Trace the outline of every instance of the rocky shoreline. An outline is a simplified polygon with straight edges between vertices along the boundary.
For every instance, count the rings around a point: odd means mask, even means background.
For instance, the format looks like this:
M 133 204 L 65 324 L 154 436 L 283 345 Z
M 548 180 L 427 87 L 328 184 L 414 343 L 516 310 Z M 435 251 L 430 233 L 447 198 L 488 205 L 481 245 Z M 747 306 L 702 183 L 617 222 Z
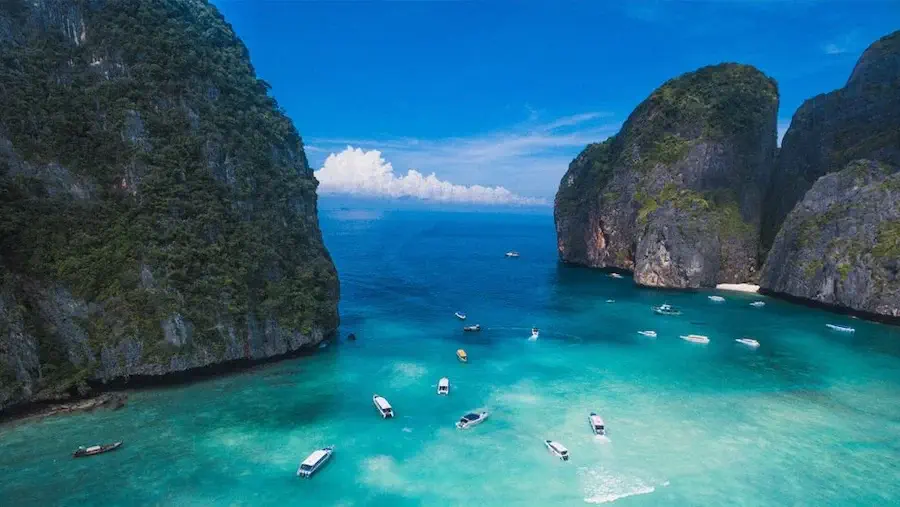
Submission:
M 553 208 L 560 261 L 593 268 L 631 270 L 636 284 L 656 288 L 684 289 L 713 288 L 765 293 L 892 324 L 900 317 L 900 92 L 900 34 L 899 30 L 876 41 L 864 51 L 843 88 L 811 98 L 797 110 L 779 148 L 774 144 L 779 96 L 776 82 L 752 66 L 731 63 L 700 68 L 667 81 L 635 108 L 617 135 L 588 146 L 572 161 L 559 186 Z

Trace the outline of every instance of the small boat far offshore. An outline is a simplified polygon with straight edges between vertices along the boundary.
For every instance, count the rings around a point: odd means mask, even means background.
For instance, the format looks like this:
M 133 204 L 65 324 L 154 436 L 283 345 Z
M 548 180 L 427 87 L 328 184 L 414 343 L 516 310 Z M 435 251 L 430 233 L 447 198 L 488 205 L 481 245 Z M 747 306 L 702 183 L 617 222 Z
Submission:
M 521 255 L 516 251 L 509 251 L 504 255 L 508 258 L 517 258 Z
M 836 331 L 850 333 L 854 333 L 856 329 L 848 326 L 845 326 L 830 324 L 825 324 L 828 328 Z
M 669 304 L 666 303 L 659 306 L 653 307 L 652 308 L 654 312 L 660 315 L 671 316 L 677 316 L 681 315 L 681 311 L 675 308 Z
M 465 313 L 457 311 L 454 315 L 460 320 L 466 320 L 467 317 Z
M 92 456 L 112 451 L 117 449 L 124 445 L 122 441 L 109 444 L 96 445 L 88 447 L 81 446 L 73 452 L 73 457 L 75 458 Z
M 680 338 L 687 341 L 694 343 L 703 344 L 708 344 L 710 340 L 707 336 L 692 334 L 687 335 L 681 335 Z
M 657 333 L 655 331 L 651 330 L 648 330 L 644 331 L 638 331 L 638 334 L 640 334 L 647 337 L 655 338 L 657 337 Z
M 531 335 L 529 339 L 530 340 L 537 340 L 539 336 L 539 329 L 535 327 L 533 327 L 531 331 Z
M 760 345 L 758 341 L 754 339 L 750 338 L 740 338 L 735 340 L 736 342 L 747 346 L 753 348 L 758 348 Z
M 474 324 L 476 325 L 468 326 L 464 327 L 463 330 L 465 332 L 480 332 L 481 328 L 480 324 Z

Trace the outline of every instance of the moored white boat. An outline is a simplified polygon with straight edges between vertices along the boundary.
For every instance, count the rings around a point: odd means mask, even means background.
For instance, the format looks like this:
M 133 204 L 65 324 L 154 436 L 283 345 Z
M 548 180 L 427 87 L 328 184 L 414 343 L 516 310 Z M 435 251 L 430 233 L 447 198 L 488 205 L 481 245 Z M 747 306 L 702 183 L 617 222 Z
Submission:
M 477 413 L 469 413 L 461 417 L 459 421 L 456 423 L 456 427 L 460 429 L 467 429 L 472 427 L 481 423 L 488 418 L 489 414 L 487 411 Z
M 310 477 L 324 465 L 331 457 L 334 451 L 334 446 L 329 446 L 317 450 L 310 454 L 300 465 L 297 471 L 297 476 L 306 478 Z
M 756 348 L 760 346 L 759 342 L 757 340 L 750 338 L 741 338 L 734 340 L 737 342 L 752 348 Z
M 616 279 L 620 279 L 624 278 L 621 274 L 617 273 L 611 273 L 611 277 Z
M 659 306 L 653 307 L 652 308 L 654 312 L 660 315 L 671 316 L 676 316 L 681 315 L 681 311 L 666 303 Z
M 467 362 L 467 355 L 466 351 L 462 349 L 458 349 L 456 352 L 456 355 L 459 361 L 463 362 Z
M 509 251 L 504 255 L 508 258 L 517 258 L 521 255 L 516 251 Z
M 469 326 L 465 326 L 463 329 L 464 332 L 480 332 L 481 328 L 480 324 L 474 324 L 476 325 Z
M 751 303 L 750 302 L 750 306 L 760 308 L 760 307 L 764 307 L 766 304 L 765 302 L 761 301 L 756 301 Z
M 710 295 L 712 296 L 708 296 L 708 299 L 714 302 L 724 302 L 725 300 L 725 298 L 721 296 L 715 295 Z
M 854 333 L 855 329 L 851 327 L 831 324 L 826 324 L 826 327 L 836 331 L 850 333 Z
M 690 334 L 688 335 L 681 335 L 680 338 L 687 341 L 694 343 L 703 344 L 708 344 L 710 340 L 708 337 L 701 335 Z
M 450 386 L 449 379 L 446 377 L 444 377 L 439 380 L 437 391 L 437 395 L 449 395 Z
M 532 340 L 537 340 L 539 336 L 539 329 L 535 327 L 533 327 L 531 331 L 531 335 L 529 339 Z
M 556 456 L 560 459 L 564 461 L 569 461 L 569 450 L 560 443 L 554 441 L 548 440 L 544 440 L 545 445 L 550 452 L 552 454 Z
M 640 334 L 647 337 L 655 338 L 657 337 L 657 333 L 655 331 L 651 330 L 647 330 L 643 331 L 638 331 L 638 334 Z
M 602 418 L 598 414 L 591 412 L 589 416 L 589 423 L 591 427 L 593 433 L 596 435 L 602 436 L 606 434 L 605 424 Z
M 383 418 L 394 418 L 394 413 L 392 407 L 388 401 L 383 397 L 377 394 L 373 395 L 373 403 L 376 408 L 379 412 Z
M 465 313 L 457 311 L 454 315 L 460 320 L 466 320 L 467 317 Z

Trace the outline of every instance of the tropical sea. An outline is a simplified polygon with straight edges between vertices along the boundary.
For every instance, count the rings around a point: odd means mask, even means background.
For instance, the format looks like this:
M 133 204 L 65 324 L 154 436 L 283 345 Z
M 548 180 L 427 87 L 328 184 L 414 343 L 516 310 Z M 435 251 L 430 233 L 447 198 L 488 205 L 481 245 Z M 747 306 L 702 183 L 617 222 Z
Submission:
M 725 302 L 710 302 L 712 291 L 688 293 L 635 288 L 630 279 L 558 264 L 550 211 L 464 211 L 333 207 L 321 211 L 322 228 L 342 279 L 342 336 L 314 354 L 188 385 L 131 393 L 126 409 L 65 416 L 0 427 L 0 504 L 12 506 L 168 505 L 199 506 L 281 505 L 364 506 L 571 506 L 614 502 L 623 506 L 666 505 L 900 505 L 900 329 L 753 295 L 720 292 Z M 297 465 L 312 449 L 335 444 L 335 457 L 309 481 L 296 478 Z M 95 458 L 73 460 L 69 453 L 79 445 L 124 440 L 124 448 Z M 492 413 L 485 423 L 463 432 L 453 426 L 461 415 L 480 408 Z M 394 406 L 396 419 L 382 420 L 370 402 L 373 392 L 386 396 Z M 590 411 L 601 413 L 610 432 L 607 438 L 593 436 L 586 419 Z M 545 439 L 557 440 L 570 448 L 571 460 L 562 463 L 542 446 Z M 459 309 L 485 328 L 480 334 L 464 334 L 453 313 Z M 683 309 L 680 317 L 655 316 L 650 308 L 666 301 Z M 450 377 L 451 395 L 439 398 L 434 391 L 439 377 Z M 678 338 L 690 332 L 709 336 L 710 344 L 701 346 Z M 756 351 L 733 341 L 745 335 L 760 340 Z M 827 323 L 856 327 L 854 335 L 830 331 Z M 456 361 L 457 348 L 468 351 L 469 364 Z M 532 325 L 541 328 L 539 340 L 528 341 Z M 636 334 L 640 330 L 656 330 L 655 340 Z M 504 258 L 507 249 L 521 252 L 519 259 Z M 759 299 L 767 303 L 760 309 L 748 305 Z

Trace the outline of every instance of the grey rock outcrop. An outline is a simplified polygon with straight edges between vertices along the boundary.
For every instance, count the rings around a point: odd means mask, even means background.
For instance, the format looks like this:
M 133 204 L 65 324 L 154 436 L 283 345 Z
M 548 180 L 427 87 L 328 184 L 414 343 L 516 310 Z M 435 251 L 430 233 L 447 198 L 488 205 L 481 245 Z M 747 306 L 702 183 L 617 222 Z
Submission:
M 853 162 L 841 171 L 821 177 L 787 217 L 773 244 L 762 271 L 760 283 L 764 290 L 867 313 L 891 317 L 900 317 L 900 175 L 895 168 L 880 162 L 861 160 Z
M 758 261 L 758 239 L 762 200 L 768 186 L 776 148 L 776 120 L 778 94 L 775 82 L 753 67 L 736 64 L 722 64 L 697 70 L 674 79 L 661 86 L 631 114 L 620 132 L 602 143 L 590 145 L 571 163 L 559 186 L 554 209 L 559 254 L 562 261 L 592 267 L 610 267 L 634 270 L 636 282 L 645 286 L 686 288 L 707 287 L 720 282 L 743 282 L 755 278 Z
M 843 169 L 849 162 L 858 159 L 879 160 L 894 166 L 900 166 L 900 71 L 900 30 L 886 36 L 872 44 L 860 57 L 846 85 L 841 89 L 814 97 L 804 102 L 794 115 L 782 142 L 767 198 L 762 230 L 763 248 L 770 246 L 784 219 L 820 176 Z

